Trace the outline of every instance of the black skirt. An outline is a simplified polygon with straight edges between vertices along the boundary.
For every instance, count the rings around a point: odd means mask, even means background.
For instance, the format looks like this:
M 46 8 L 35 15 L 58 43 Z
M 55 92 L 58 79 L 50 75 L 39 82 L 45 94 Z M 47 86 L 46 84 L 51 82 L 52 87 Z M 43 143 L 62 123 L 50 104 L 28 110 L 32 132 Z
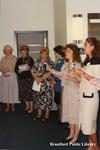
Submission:
M 60 104 L 61 92 L 54 92 L 54 101 L 57 105 L 61 105 Z
M 33 79 L 31 78 L 27 78 L 23 79 L 19 79 L 18 81 L 19 89 L 19 100 L 22 101 L 34 101 L 33 93 L 34 95 L 32 88 L 33 83 Z

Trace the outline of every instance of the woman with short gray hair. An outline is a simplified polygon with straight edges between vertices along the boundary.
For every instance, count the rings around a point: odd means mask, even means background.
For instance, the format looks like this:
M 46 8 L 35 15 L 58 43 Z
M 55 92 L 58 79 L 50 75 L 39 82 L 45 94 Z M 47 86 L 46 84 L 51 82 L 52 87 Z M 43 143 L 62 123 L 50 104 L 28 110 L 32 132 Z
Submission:
M 5 47 L 4 45 L 3 51 L 5 56 L 1 58 L 0 65 L 0 70 L 2 74 L 1 76 L 2 92 L 2 102 L 6 104 L 6 108 L 5 110 L 7 113 L 10 109 L 10 103 L 11 105 L 11 110 L 14 111 L 15 111 L 14 103 L 15 105 L 15 103 L 19 103 L 18 100 L 18 87 L 16 73 L 14 72 L 15 68 L 16 61 L 16 57 L 12 55 L 13 51 L 13 49 L 10 45 L 6 45 Z

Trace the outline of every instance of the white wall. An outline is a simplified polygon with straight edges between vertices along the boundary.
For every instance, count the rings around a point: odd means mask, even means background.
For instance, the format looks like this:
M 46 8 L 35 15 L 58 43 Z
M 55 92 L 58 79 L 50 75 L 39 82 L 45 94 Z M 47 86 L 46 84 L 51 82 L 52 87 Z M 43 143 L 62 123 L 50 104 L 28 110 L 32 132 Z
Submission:
M 67 31 L 66 16 L 66 0 L 54 0 L 54 26 L 55 40 L 55 45 L 60 45 L 58 44 L 64 45 L 65 45 L 65 44 L 67 40 L 66 37 L 67 39 L 66 31 Z
M 73 0 L 0 0 L 1 1 L 0 14 L 0 58 L 2 55 L 2 49 L 5 44 L 11 44 L 14 48 L 14 54 L 16 54 L 15 40 L 14 37 L 14 31 L 19 30 L 24 30 L 22 31 L 29 30 L 48 30 L 49 32 L 49 46 L 50 50 L 52 51 L 53 47 L 58 44 L 65 44 L 67 39 L 67 42 L 72 42 L 72 15 L 76 13 L 84 14 L 83 15 L 83 27 L 84 25 L 83 34 L 83 42 L 88 35 L 87 14 L 88 13 L 96 13 L 100 12 L 100 0 Z M 53 53 L 51 52 L 51 57 L 54 58 Z M 54 33 L 55 35 L 55 42 L 54 39 Z
M 100 0 L 65 0 L 67 1 L 66 5 L 67 7 L 66 11 L 67 17 L 67 34 L 66 32 L 67 36 L 67 42 L 72 42 L 72 15 L 75 14 L 83 14 L 83 41 L 85 40 L 88 35 L 88 29 L 87 14 L 90 13 L 100 13 Z
M 1 0 L 1 7 L 0 26 L 0 56 L 2 56 L 2 49 L 5 44 L 9 44 L 13 46 L 14 48 L 14 54 L 17 54 L 16 49 L 14 35 L 14 31 L 25 31 L 44 30 L 48 30 L 49 36 L 49 46 L 50 50 L 52 50 L 54 46 L 54 27 L 53 8 L 53 0 Z M 50 52 L 52 58 L 53 58 L 53 54 L 54 53 Z

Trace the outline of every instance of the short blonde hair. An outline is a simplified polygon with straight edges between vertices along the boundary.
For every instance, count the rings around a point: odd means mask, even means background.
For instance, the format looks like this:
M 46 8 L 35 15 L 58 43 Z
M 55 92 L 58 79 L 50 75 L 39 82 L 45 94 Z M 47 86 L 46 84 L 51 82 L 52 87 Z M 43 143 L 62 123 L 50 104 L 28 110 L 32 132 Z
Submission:
M 13 52 L 13 48 L 9 45 L 5 45 L 3 48 L 4 55 L 6 50 L 8 47 L 11 52 L 12 53 Z
M 47 57 L 49 57 L 49 49 L 46 47 L 41 47 L 40 52 L 40 58 L 41 60 L 41 55 L 44 51 L 45 52 L 47 53 Z

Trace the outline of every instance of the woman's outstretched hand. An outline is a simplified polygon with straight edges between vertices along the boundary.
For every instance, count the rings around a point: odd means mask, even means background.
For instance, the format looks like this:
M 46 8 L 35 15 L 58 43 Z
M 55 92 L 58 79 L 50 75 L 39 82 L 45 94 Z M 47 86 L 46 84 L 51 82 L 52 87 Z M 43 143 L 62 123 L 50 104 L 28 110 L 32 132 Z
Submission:
M 55 76 L 60 77 L 62 76 L 62 72 L 54 70 L 55 69 L 50 69 L 50 72 L 55 75 Z
M 80 69 L 75 69 L 74 72 L 79 76 L 80 76 L 84 75 L 84 71 Z

